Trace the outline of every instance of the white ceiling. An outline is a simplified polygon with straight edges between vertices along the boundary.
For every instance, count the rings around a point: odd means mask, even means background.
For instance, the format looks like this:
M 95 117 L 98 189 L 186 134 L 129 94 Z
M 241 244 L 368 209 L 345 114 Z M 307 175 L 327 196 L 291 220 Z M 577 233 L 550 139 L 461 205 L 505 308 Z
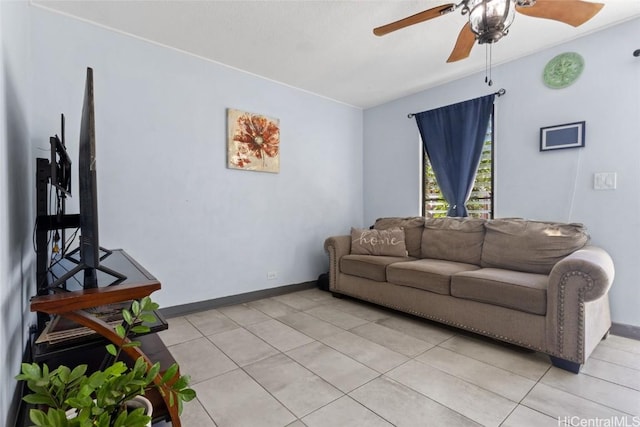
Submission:
M 187 52 L 357 107 L 367 108 L 484 70 L 485 66 L 485 47 L 476 45 L 468 59 L 449 64 L 445 62 L 466 19 L 459 11 L 378 38 L 371 33 L 373 28 L 454 0 L 320 1 L 301 0 L 297 1 L 187 1 L 183 0 L 145 1 L 87 0 L 32 0 L 32 4 L 77 17 L 122 32 Z M 640 0 L 598 0 L 606 5 L 601 12 L 588 22 L 577 28 L 554 21 L 517 15 L 509 34 L 493 46 L 493 65 L 518 58 L 627 20 L 640 16 Z

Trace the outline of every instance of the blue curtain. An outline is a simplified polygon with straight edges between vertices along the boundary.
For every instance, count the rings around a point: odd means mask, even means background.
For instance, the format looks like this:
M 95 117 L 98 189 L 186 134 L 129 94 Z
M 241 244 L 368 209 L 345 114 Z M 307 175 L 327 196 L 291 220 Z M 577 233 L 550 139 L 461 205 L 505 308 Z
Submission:
M 416 121 L 423 141 L 424 147 L 429 158 L 437 181 L 444 197 L 450 205 L 447 215 L 453 217 L 464 217 L 468 215 L 465 205 L 470 195 L 481 156 L 486 133 L 492 111 L 495 94 L 494 94 L 415 114 Z

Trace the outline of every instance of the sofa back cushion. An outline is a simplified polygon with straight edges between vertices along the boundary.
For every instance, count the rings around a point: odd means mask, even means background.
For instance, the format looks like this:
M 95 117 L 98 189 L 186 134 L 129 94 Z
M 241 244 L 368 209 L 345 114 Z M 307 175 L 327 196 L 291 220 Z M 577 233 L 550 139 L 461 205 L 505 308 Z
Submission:
M 474 218 L 457 218 L 447 217 L 445 218 L 430 218 L 425 220 L 421 243 L 421 257 L 480 265 L 485 230 L 484 226 L 485 220 Z
M 405 218 L 395 217 L 389 217 L 385 218 L 380 218 L 375 221 L 373 229 L 384 230 L 391 228 L 399 227 L 404 229 L 406 247 L 410 257 L 420 257 L 421 251 L 421 241 L 425 218 L 423 217 L 409 217 Z
M 385 230 L 362 229 L 354 228 L 351 229 L 351 254 L 360 255 L 373 255 L 403 257 L 408 256 L 405 241 L 405 233 L 403 229 L 396 227 Z
M 493 267 L 540 274 L 549 274 L 554 265 L 563 258 L 586 245 L 589 241 L 589 236 L 583 224 L 570 224 L 527 220 L 516 218 L 490 220 L 485 223 L 486 233 L 482 252 L 481 267 Z

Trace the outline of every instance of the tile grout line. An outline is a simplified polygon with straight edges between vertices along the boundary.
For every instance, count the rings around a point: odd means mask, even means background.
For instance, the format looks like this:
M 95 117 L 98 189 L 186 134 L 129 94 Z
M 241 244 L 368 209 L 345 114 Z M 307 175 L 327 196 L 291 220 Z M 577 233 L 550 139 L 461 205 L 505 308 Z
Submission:
M 377 370 L 319 339 L 314 338 L 301 330 L 280 320 L 257 307 L 253 307 L 247 303 L 239 304 L 263 314 L 270 320 L 274 320 L 311 339 L 311 343 L 304 343 L 286 351 L 291 351 L 306 345 L 316 343 L 327 347 L 352 361 L 368 368 L 378 375 L 348 392 L 343 392 L 330 382 L 303 365 L 283 351 L 275 347 L 248 329 L 248 325 L 241 325 L 225 314 L 220 312 L 224 317 L 275 349 L 277 353 L 252 362 L 256 363 L 277 355 L 283 355 L 313 375 L 340 392 L 339 397 L 300 417 L 293 413 L 289 408 L 245 370 L 245 367 L 241 366 L 214 343 L 194 324 L 184 315 L 184 319 L 202 336 L 185 342 L 188 342 L 205 337 L 212 345 L 233 362 L 237 369 L 241 370 L 262 388 L 270 396 L 282 405 L 295 419 L 294 423 L 298 421 L 304 424 L 302 419 L 344 397 L 351 399 L 367 410 L 393 425 L 390 421 L 372 409 L 352 397 L 352 393 L 378 379 L 387 378 L 392 381 L 397 382 L 386 375 L 391 371 L 412 361 L 420 363 L 426 363 L 416 359 L 437 347 L 452 352 L 489 366 L 534 382 L 534 383 L 518 402 L 481 386 L 477 385 L 457 375 L 450 373 L 430 364 L 427 365 L 444 373 L 507 400 L 515 403 L 515 406 L 498 425 L 503 425 L 514 413 L 520 406 L 543 415 L 553 418 L 553 416 L 534 408 L 529 407 L 523 402 L 539 384 L 550 387 L 591 403 L 625 414 L 625 411 L 611 407 L 597 400 L 593 400 L 563 389 L 542 382 L 543 378 L 552 370 L 552 364 L 548 365 L 545 371 L 535 380 L 531 378 L 477 358 L 465 353 L 461 353 L 454 349 L 445 347 L 444 344 L 458 337 L 465 338 L 465 334 L 455 333 L 437 344 L 406 333 L 401 330 L 378 324 L 379 320 L 394 318 L 391 315 L 382 319 L 374 320 L 366 319 L 356 314 L 345 311 L 346 307 L 332 307 L 331 300 L 320 299 L 316 300 L 298 295 L 316 305 L 305 309 L 298 308 L 273 298 L 277 302 L 293 309 L 295 313 L 302 313 L 338 328 L 342 331 L 328 336 L 329 337 L 350 331 L 358 326 L 348 329 L 319 317 L 307 311 L 319 307 L 326 306 L 365 321 L 363 325 L 372 324 L 379 325 L 391 330 L 395 333 L 402 334 L 433 346 L 412 356 L 400 353 L 382 344 L 356 334 L 360 338 L 382 347 L 387 350 L 400 354 L 408 359 L 398 365 L 383 372 Z M 582 375 L 636 392 L 640 391 L 607 378 L 602 378 L 592 374 L 581 372 Z M 470 418 L 408 386 L 398 383 L 457 414 L 471 420 Z M 597 360 L 634 371 L 640 370 L 604 359 L 591 356 Z M 627 354 L 636 354 L 635 352 L 622 349 L 612 346 L 605 347 Z M 217 425 L 212 417 L 202 403 L 198 400 L 210 419 Z M 168 348 L 176 346 L 183 343 L 176 343 Z

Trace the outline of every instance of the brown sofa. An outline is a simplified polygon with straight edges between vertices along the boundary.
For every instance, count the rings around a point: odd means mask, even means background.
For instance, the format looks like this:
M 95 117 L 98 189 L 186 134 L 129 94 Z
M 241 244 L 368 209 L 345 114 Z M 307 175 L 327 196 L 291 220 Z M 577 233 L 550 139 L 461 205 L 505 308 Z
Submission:
M 351 235 L 329 237 L 324 244 L 330 260 L 329 283 L 334 296 L 347 295 L 548 354 L 554 365 L 576 373 L 602 338 L 606 336 L 611 325 L 608 294 L 614 275 L 613 260 L 603 249 L 589 244 L 589 236 L 582 225 L 511 219 L 486 220 L 466 218 L 429 218 L 379 218 L 371 229 L 352 229 Z

